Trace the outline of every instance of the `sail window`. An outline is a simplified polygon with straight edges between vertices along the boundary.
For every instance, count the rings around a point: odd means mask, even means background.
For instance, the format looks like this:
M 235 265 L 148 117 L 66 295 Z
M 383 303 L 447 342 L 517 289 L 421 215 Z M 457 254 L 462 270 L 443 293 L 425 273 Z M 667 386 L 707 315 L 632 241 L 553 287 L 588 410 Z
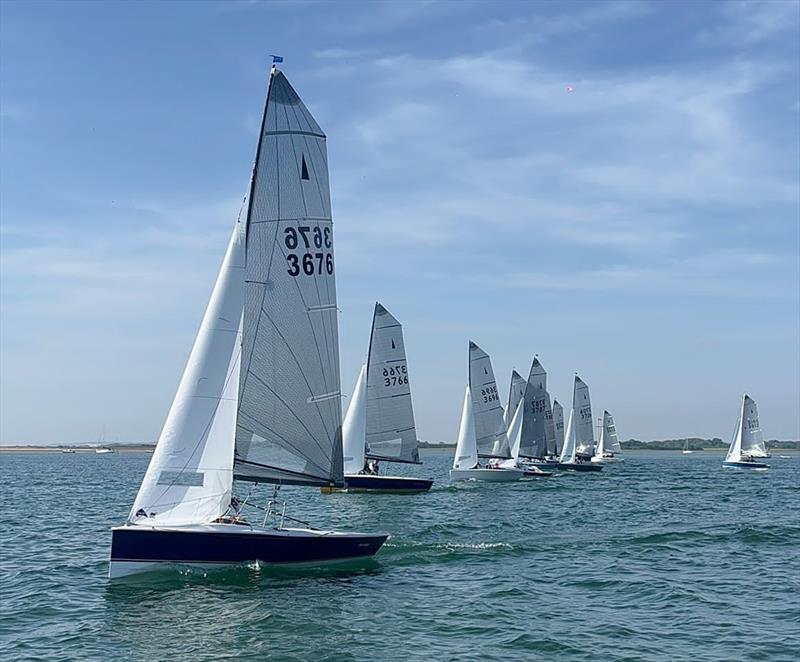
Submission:
M 305 159 L 304 154 L 301 157 L 301 180 L 310 180 L 308 170 Z
M 197 487 L 203 486 L 204 482 L 204 472 L 194 473 L 172 471 L 162 471 L 159 476 L 158 485 L 176 486 Z

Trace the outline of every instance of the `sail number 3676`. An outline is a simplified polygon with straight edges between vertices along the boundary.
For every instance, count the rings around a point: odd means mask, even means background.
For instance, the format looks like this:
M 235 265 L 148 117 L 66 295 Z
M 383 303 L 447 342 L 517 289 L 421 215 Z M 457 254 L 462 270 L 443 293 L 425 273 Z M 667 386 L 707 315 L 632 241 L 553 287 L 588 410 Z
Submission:
M 307 226 L 294 227 L 290 226 L 284 229 L 284 242 L 287 249 L 291 251 L 307 249 L 304 253 L 289 252 L 286 256 L 288 266 L 287 271 L 289 275 L 295 277 L 301 274 L 310 275 L 333 274 L 333 261 L 331 231 L 331 227 Z

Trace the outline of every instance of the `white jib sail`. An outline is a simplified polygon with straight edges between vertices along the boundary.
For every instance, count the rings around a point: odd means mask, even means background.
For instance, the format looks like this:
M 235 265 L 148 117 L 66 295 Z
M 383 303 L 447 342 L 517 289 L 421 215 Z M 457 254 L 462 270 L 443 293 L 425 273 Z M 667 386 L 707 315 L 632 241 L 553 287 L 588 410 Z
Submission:
M 740 416 L 738 420 L 735 434 L 730 446 L 726 457 L 726 461 L 733 462 L 740 462 L 742 455 L 741 448 L 742 450 L 742 417 Z
M 366 364 L 361 367 L 352 398 L 343 422 L 342 434 L 343 440 L 343 451 L 344 473 L 348 475 L 355 475 L 363 470 L 365 462 L 366 422 L 366 374 L 367 370 Z
M 523 416 L 524 402 L 519 399 L 514 413 L 512 417 L 508 431 L 508 436 L 510 447 L 511 459 L 516 463 L 519 459 L 521 436 L 522 420 Z
M 179 386 L 146 473 L 128 519 L 130 524 L 155 525 L 184 525 L 210 522 L 224 514 L 230 503 L 232 484 L 232 470 L 238 396 L 244 281 L 244 234 L 242 224 L 236 223 L 221 269 Z
M 571 410 L 569 416 L 565 432 L 563 447 L 559 462 L 564 463 L 574 463 L 576 456 L 576 447 L 575 428 L 573 424 L 573 417 L 574 411 Z
M 755 401 L 746 394 L 743 397 L 743 402 L 741 416 L 743 422 L 742 426 L 742 442 L 741 453 L 744 455 L 749 455 L 753 457 L 765 457 L 768 455 L 760 426 L 757 406 Z
M 517 406 L 524 396 L 527 381 L 516 370 L 512 370 L 512 373 L 507 406 L 504 412 L 504 421 L 507 427 L 509 427 L 513 416 L 516 411 Z
M 469 387 L 466 388 L 458 439 L 454 458 L 453 469 L 472 469 L 478 464 L 477 443 L 471 393 Z

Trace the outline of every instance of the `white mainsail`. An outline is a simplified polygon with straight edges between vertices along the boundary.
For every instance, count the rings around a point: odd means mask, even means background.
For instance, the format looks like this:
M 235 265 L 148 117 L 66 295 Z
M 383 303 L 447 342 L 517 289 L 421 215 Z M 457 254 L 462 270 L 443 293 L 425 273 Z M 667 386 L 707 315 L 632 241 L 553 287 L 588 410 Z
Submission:
M 568 421 L 565 432 L 564 440 L 561 455 L 559 459 L 559 463 L 574 463 L 576 459 L 576 446 L 575 427 L 573 424 L 573 419 L 574 411 L 570 410 Z
M 553 417 L 555 433 L 556 437 L 555 454 L 558 455 L 564 444 L 564 421 L 563 406 L 556 400 L 553 401 Z
M 613 416 L 606 410 L 604 410 L 603 425 L 601 435 L 603 450 L 598 450 L 598 454 L 605 452 L 610 452 L 616 454 L 622 453 L 621 446 L 618 437 Z
M 229 242 L 226 254 L 183 375 L 144 478 L 128 518 L 129 524 L 166 525 L 183 525 L 209 522 L 224 514 L 230 503 L 233 477 L 233 452 L 241 351 L 241 327 L 244 285 L 245 246 L 243 225 L 237 222 Z
M 473 402 L 474 422 L 478 453 L 484 457 L 493 457 L 506 458 L 510 457 L 506 426 L 504 420 L 504 415 L 489 355 L 473 342 L 469 342 L 469 386 Z
M 762 431 L 760 427 L 758 411 L 756 402 L 746 394 L 744 394 L 742 408 L 741 417 L 744 422 L 742 426 L 742 454 L 754 457 L 769 457 L 764 440 Z
M 574 384 L 572 414 L 575 420 L 573 422 L 576 446 L 576 453 L 582 455 L 590 457 L 594 454 L 594 434 L 591 405 L 588 386 L 576 374 Z
M 273 68 L 251 185 L 247 222 L 246 273 L 242 357 L 234 465 L 236 479 L 289 484 L 326 485 L 343 481 L 339 358 L 333 237 L 325 134 L 282 73 Z
M 368 355 L 367 374 L 366 425 L 367 457 L 398 462 L 419 463 L 418 442 L 416 433 L 402 325 L 382 304 L 376 302 L 374 313 Z
M 367 370 L 366 364 L 361 367 L 351 401 L 344 419 L 342 428 L 343 450 L 343 465 L 344 473 L 348 475 L 355 475 L 363 470 L 365 463 L 366 406 L 366 392 Z
M 512 370 L 512 373 L 507 406 L 504 413 L 504 418 L 507 428 L 510 428 L 511 419 L 516 411 L 518 403 L 523 399 L 527 381 L 516 370 Z
M 546 420 L 547 403 L 546 382 L 547 374 L 537 357 L 534 357 L 527 382 L 523 400 L 524 404 L 522 426 L 520 455 L 529 458 L 543 458 L 547 453 L 547 443 Z
M 478 456 L 475 420 L 473 413 L 473 399 L 470 391 L 470 387 L 466 387 L 459 432 L 453 465 L 453 469 L 473 469 L 478 463 Z

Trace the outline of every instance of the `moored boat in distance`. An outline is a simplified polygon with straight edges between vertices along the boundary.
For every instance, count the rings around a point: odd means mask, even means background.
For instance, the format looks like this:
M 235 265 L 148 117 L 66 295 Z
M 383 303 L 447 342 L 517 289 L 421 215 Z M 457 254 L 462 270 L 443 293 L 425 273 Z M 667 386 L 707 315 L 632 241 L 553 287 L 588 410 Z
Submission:
M 603 465 L 599 463 L 592 463 L 591 458 L 594 450 L 592 416 L 588 387 L 576 374 L 574 383 L 573 398 L 573 403 L 566 428 L 562 453 L 558 465 L 558 469 L 582 472 L 596 472 L 602 470 Z
M 244 219 L 236 222 L 211 297 L 176 395 L 139 491 L 124 525 L 113 528 L 109 574 L 114 578 L 157 568 L 216 567 L 224 565 L 322 563 L 372 557 L 384 543 L 388 535 L 319 530 L 289 516 L 277 496 L 282 484 L 312 487 L 343 484 L 338 333 L 332 226 L 325 135 L 282 72 L 272 66 Z M 259 526 L 246 521 L 243 511 L 249 500 L 234 496 L 234 480 L 275 486 Z
M 765 470 L 769 468 L 768 464 L 757 461 L 755 457 L 764 457 L 766 450 L 760 425 L 757 406 L 754 400 L 745 393 L 742 398 L 741 409 L 734 436 L 723 464 L 724 468 L 730 468 L 756 470 Z M 755 453 L 762 453 L 760 456 Z
M 469 347 L 469 384 L 466 389 L 453 466 L 449 473 L 451 481 L 465 481 L 508 482 L 520 480 L 524 475 L 524 470 L 507 464 L 511 457 L 503 409 L 500 402 L 490 358 L 479 346 L 470 340 Z M 490 459 L 486 465 L 479 464 L 481 457 Z
M 379 462 L 392 462 L 412 464 L 420 463 L 402 326 L 382 304 L 376 302 L 373 316 L 367 363 L 361 368 L 354 393 L 343 423 L 344 487 L 320 487 L 323 494 L 337 491 L 352 492 L 371 492 L 396 494 L 425 492 L 431 489 L 432 479 L 379 474 Z
M 689 445 L 689 440 L 688 437 L 685 441 L 684 447 L 682 451 L 682 454 L 692 454 L 695 452 L 692 450 L 690 450 Z

